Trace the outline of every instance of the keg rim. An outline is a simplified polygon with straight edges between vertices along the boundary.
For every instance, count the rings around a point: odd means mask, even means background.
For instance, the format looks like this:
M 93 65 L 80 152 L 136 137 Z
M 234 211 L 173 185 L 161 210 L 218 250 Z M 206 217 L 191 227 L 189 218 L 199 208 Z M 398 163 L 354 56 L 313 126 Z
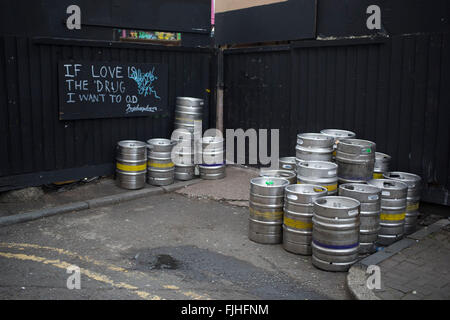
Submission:
M 334 140 L 332 137 L 321 133 L 307 132 L 305 133 L 301 133 L 297 134 L 297 139 L 308 139 L 318 141 L 323 141 Z
M 183 96 L 179 96 L 181 97 L 176 97 L 177 100 L 184 100 L 198 102 L 203 102 L 204 100 L 200 98 L 191 97 Z
M 277 188 L 284 187 L 290 184 L 288 180 L 284 178 L 278 177 L 255 177 L 250 180 L 251 185 L 260 186 L 258 187 Z M 265 183 L 270 181 L 274 182 L 275 181 L 278 183 L 276 184 L 269 185 Z
M 201 139 L 202 143 L 207 143 L 205 144 L 212 143 L 222 143 L 224 142 L 224 138 L 219 136 L 206 136 Z
M 265 170 L 261 169 L 259 172 L 259 177 L 275 177 L 275 178 L 279 177 L 284 178 L 282 177 L 291 178 L 296 177 L 296 176 L 295 172 L 288 170 L 278 169 L 269 170 Z M 274 174 L 278 173 L 285 174 L 285 176 L 277 175 Z
M 279 163 L 280 161 L 282 162 L 286 162 L 292 164 L 296 164 L 296 158 L 295 156 L 291 156 L 289 157 L 283 157 L 279 158 Z
M 419 175 L 407 172 L 397 171 L 389 171 L 391 172 L 384 173 L 383 176 L 385 179 L 398 181 L 406 183 L 406 184 L 411 183 L 416 183 L 421 182 L 422 178 Z M 400 176 L 398 177 L 392 177 L 393 174 Z
M 399 191 L 408 189 L 408 185 L 405 183 L 401 181 L 392 179 L 372 179 L 367 182 L 370 186 L 371 185 L 375 186 L 383 190 L 397 190 Z M 389 183 L 394 185 L 389 186 L 388 184 L 386 187 L 385 183 Z
M 144 148 L 146 147 L 146 143 L 142 141 L 136 140 L 122 140 L 118 142 L 118 146 L 126 148 L 133 148 L 135 149 Z
M 334 138 L 345 139 L 353 138 L 356 137 L 356 133 L 352 131 L 343 129 L 323 129 L 319 132 L 321 133 Z M 347 134 L 345 135 L 341 135 L 338 133 Z M 337 134 L 333 134 L 333 132 L 335 133 Z
M 372 141 L 363 139 L 349 138 L 351 139 L 344 139 L 344 140 L 340 142 L 338 146 L 342 144 L 343 145 L 367 147 L 371 147 L 371 148 L 376 146 L 376 143 Z
M 379 193 L 382 191 L 379 187 L 365 183 L 344 183 L 339 186 L 340 189 L 345 189 L 346 191 L 353 192 L 364 193 L 368 194 Z M 352 187 L 350 186 L 356 186 L 360 188 L 358 189 L 349 189 L 346 187 Z
M 322 208 L 329 209 L 346 210 L 350 209 L 354 209 L 355 207 L 359 207 L 361 203 L 357 200 L 349 197 L 341 196 L 323 196 L 325 197 L 320 197 L 314 200 L 314 205 L 316 205 Z M 327 205 L 327 204 L 329 200 L 347 201 L 347 203 L 352 203 L 352 205 L 348 205 L 340 207 L 336 207 L 332 205 Z
M 295 194 L 306 195 L 319 195 L 323 194 L 326 195 L 328 191 L 325 187 L 319 185 L 311 184 L 291 184 L 293 185 L 286 186 L 285 189 L 286 192 L 290 192 Z M 307 192 L 308 190 L 312 190 L 311 192 Z M 296 189 L 301 189 L 299 190 Z
M 176 141 L 164 138 L 153 138 L 148 140 L 147 139 L 147 143 L 151 149 L 152 148 L 155 146 L 172 146 L 178 143 Z

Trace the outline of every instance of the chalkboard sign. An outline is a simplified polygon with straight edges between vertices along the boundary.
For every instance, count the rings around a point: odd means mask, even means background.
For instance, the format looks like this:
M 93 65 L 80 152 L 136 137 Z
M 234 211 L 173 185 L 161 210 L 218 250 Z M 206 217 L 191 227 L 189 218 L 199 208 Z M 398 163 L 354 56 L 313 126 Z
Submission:
M 168 68 L 166 64 L 144 63 L 121 63 L 82 61 L 60 61 L 58 66 L 59 78 L 59 119 L 64 120 L 100 118 L 123 117 L 146 116 L 166 111 L 168 103 Z

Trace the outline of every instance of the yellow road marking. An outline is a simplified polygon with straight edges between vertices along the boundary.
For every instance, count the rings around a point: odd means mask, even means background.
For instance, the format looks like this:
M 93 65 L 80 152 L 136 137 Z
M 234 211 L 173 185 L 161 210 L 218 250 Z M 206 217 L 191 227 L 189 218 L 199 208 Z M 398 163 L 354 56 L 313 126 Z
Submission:
M 83 256 L 77 253 L 64 249 L 54 247 L 46 246 L 42 246 L 37 244 L 21 243 L 10 243 L 0 242 L 0 247 L 12 248 L 20 250 L 24 248 L 47 250 L 55 252 L 59 254 L 64 255 L 84 261 L 99 266 L 105 267 L 109 270 L 129 274 L 127 269 L 120 267 L 101 261 L 93 259 L 87 256 Z M 194 299 L 202 299 L 211 300 L 207 295 L 202 295 L 194 293 L 191 291 L 181 291 L 179 287 L 172 285 L 163 285 L 164 288 L 170 289 L 174 290 L 183 295 L 189 297 L 193 298 L 194 294 L 197 298 Z M 156 278 L 149 275 L 143 272 L 137 270 L 133 270 L 133 273 L 145 278 L 149 278 L 153 280 L 157 280 Z M 145 292 L 140 292 L 135 294 L 137 294 L 144 298 L 151 295 Z
M 139 290 L 139 288 L 135 286 L 122 282 L 117 283 L 108 277 L 102 274 L 95 272 L 89 270 L 84 268 L 80 268 L 80 272 L 86 276 L 97 281 L 105 283 L 117 288 L 123 288 L 129 290 L 144 299 L 153 300 L 162 300 L 159 296 L 151 294 L 147 292 Z M 0 252 L 0 257 L 3 257 L 11 259 L 16 259 L 24 261 L 28 261 L 39 262 L 47 265 L 51 265 L 58 268 L 66 270 L 73 264 L 57 259 L 53 260 L 33 255 L 21 254 L 16 253 Z

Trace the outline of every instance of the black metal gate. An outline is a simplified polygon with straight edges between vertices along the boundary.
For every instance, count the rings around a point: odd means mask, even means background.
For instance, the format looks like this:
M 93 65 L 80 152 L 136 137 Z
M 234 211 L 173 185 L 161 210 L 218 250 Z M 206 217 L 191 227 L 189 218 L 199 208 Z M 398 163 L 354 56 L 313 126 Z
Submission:
M 355 131 L 360 138 L 377 142 L 377 150 L 392 156 L 391 168 L 421 175 L 424 181 L 422 199 L 429 202 L 450 205 L 449 191 L 450 187 L 450 92 L 450 33 L 394 36 L 390 38 L 301 41 L 279 46 L 224 50 L 224 127 L 229 128 L 280 129 L 280 156 L 291 156 L 295 154 L 296 134 L 302 132 L 316 132 L 325 128 L 340 128 Z

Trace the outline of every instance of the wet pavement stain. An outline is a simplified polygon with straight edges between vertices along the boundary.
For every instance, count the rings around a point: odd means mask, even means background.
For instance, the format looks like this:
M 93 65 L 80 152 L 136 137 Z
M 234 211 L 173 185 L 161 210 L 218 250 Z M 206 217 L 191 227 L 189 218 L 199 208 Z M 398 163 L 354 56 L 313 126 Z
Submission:
M 141 249 L 137 252 L 129 252 L 130 256 L 134 257 L 134 264 L 133 269 L 151 273 L 164 272 L 168 272 L 183 278 L 183 281 L 194 282 L 198 282 L 219 283 L 223 280 L 227 282 L 239 287 L 245 291 L 262 299 L 326 299 L 328 298 L 317 293 L 284 273 L 268 271 L 245 261 L 236 258 L 193 246 L 178 246 L 176 247 L 164 247 L 145 249 Z
M 167 254 L 148 255 L 138 253 L 135 257 L 136 263 L 137 265 L 149 270 L 174 270 L 178 268 L 179 262 L 171 256 Z

